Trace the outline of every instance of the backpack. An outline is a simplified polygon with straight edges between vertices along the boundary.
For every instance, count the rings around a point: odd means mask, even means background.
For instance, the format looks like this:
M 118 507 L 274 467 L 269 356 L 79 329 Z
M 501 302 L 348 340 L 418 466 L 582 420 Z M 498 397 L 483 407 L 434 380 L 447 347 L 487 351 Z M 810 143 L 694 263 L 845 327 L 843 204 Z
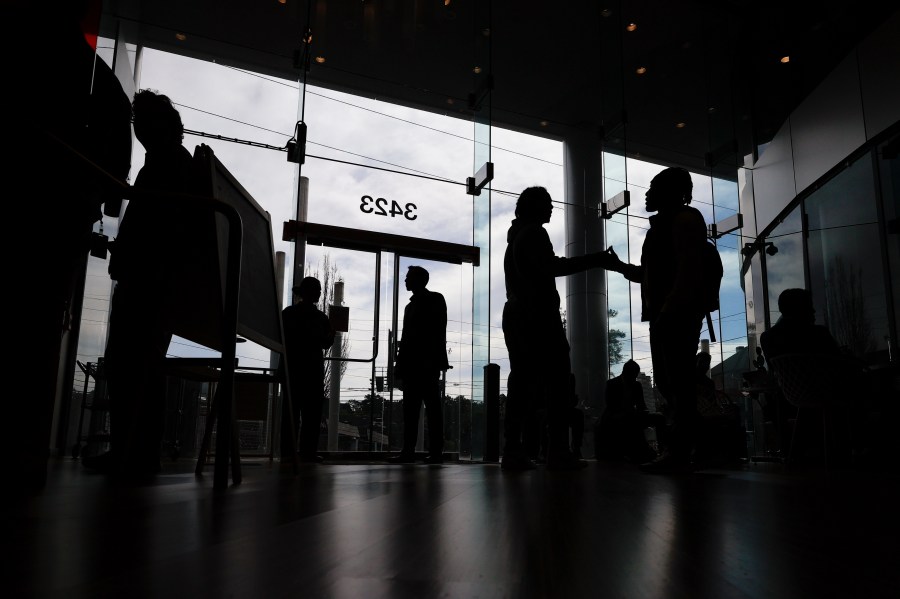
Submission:
M 711 341 L 716 342 L 715 334 L 712 324 L 711 313 L 719 309 L 719 293 L 724 271 L 721 257 L 715 244 L 708 240 L 704 244 L 702 256 L 702 271 L 703 275 L 702 292 L 703 309 L 706 314 L 706 318 Z

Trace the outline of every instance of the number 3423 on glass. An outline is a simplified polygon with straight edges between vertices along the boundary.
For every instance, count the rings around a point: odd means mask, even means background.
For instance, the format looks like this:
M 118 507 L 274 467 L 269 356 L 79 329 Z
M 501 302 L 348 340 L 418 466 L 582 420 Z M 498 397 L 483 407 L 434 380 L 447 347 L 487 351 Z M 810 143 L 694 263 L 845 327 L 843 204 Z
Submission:
M 404 208 L 395 200 L 390 201 L 390 208 L 388 208 L 389 201 L 384 198 L 373 199 L 370 195 L 364 195 L 361 199 L 360 209 L 363 213 L 395 217 L 402 216 L 408 220 L 414 220 L 418 217 L 415 213 L 417 206 L 413 203 L 407 203 Z

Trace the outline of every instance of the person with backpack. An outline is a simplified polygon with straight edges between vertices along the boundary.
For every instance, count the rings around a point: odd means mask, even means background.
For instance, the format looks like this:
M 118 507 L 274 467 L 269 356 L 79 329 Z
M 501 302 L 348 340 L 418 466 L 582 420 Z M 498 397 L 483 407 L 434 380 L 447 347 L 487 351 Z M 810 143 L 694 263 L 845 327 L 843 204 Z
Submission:
M 690 206 L 693 186 L 690 173 L 683 168 L 667 168 L 654 177 L 646 194 L 646 211 L 656 214 L 649 218 L 650 228 L 643 243 L 640 264 L 636 265 L 621 262 L 611 247 L 606 251 L 610 256 L 606 269 L 623 274 L 629 281 L 641 284 L 642 320 L 650 323 L 650 342 L 654 381 L 667 402 L 674 407 L 667 447 L 653 460 L 641 465 L 642 471 L 654 473 L 689 472 L 699 424 L 694 383 L 695 361 L 703 319 L 717 308 L 718 292 L 722 274 L 721 261 L 714 245 L 707 241 L 707 226 L 700 211 Z

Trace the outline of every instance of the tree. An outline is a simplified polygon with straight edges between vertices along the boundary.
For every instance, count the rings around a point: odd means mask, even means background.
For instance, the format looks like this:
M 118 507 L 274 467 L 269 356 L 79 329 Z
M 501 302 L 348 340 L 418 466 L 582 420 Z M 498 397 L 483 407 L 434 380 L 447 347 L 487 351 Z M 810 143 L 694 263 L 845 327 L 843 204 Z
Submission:
M 327 314 L 330 305 L 334 304 L 334 283 L 343 281 L 336 264 L 331 261 L 329 254 L 324 254 L 317 269 L 312 272 L 310 264 L 306 268 L 306 276 L 316 277 L 320 281 L 322 288 L 322 294 L 318 307 Z M 348 362 L 342 359 L 340 360 L 326 360 L 325 368 L 324 395 L 329 398 L 330 394 L 332 376 L 343 377 L 347 368 Z M 326 351 L 326 357 L 346 358 L 349 354 L 350 346 L 349 336 L 341 336 L 340 345 L 335 353 L 334 346 Z
M 623 341 L 626 337 L 626 333 L 618 329 L 609 329 L 608 338 L 608 358 L 610 366 L 622 362 L 623 358 Z M 618 315 L 618 311 L 613 309 L 608 309 L 608 319 L 614 318 Z

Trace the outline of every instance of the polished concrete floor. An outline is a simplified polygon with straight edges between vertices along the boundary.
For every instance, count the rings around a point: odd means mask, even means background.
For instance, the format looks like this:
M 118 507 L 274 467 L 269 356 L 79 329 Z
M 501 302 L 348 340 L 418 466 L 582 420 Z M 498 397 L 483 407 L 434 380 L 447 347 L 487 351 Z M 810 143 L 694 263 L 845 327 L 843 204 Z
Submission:
M 577 472 L 535 471 L 511 474 L 492 464 L 448 463 L 441 466 L 350 463 L 302 466 L 299 475 L 277 463 L 244 464 L 242 484 L 214 490 L 212 473 L 196 478 L 192 463 L 166 464 L 164 473 L 148 481 L 120 481 L 86 471 L 76 460 L 51 462 L 46 488 L 22 498 L 3 512 L 4 597 L 63 598 L 133 597 L 336 598 L 664 598 L 717 599 L 900 598 L 900 477 L 870 471 L 802 469 L 759 463 L 673 476 L 643 474 L 630 465 L 595 462 Z

